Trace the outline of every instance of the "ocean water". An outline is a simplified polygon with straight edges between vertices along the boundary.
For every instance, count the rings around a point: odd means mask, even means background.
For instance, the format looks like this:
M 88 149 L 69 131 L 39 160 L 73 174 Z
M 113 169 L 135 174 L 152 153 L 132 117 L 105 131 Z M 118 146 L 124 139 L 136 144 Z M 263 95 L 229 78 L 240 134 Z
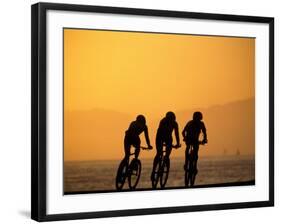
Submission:
M 118 160 L 106 161 L 68 161 L 64 163 L 64 192 L 71 193 L 71 192 L 108 191 L 115 191 L 115 180 L 117 171 L 120 161 Z M 254 156 L 241 156 L 209 157 L 200 157 L 198 163 L 198 173 L 196 177 L 196 185 L 214 184 L 238 182 L 249 181 L 255 180 L 255 163 Z M 171 158 L 169 177 L 166 187 L 180 187 L 184 186 L 184 169 L 183 171 L 184 160 L 180 158 Z M 152 168 L 152 159 L 141 159 L 142 165 L 141 176 L 137 188 L 151 188 L 150 176 Z M 128 188 L 128 184 L 126 182 L 124 189 Z

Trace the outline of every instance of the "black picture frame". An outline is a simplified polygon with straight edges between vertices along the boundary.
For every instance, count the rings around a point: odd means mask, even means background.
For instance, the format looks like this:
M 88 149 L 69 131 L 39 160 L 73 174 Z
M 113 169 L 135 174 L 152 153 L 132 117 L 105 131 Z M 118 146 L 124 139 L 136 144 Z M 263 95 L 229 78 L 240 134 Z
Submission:
M 31 173 L 32 177 L 31 184 L 31 218 L 38 221 L 49 221 L 109 217 L 171 213 L 214 210 L 274 206 L 274 18 L 268 17 L 263 17 L 219 14 L 159 10 L 95 6 L 66 4 L 43 3 L 32 4 L 31 19 L 31 24 L 32 28 L 31 33 L 31 62 L 31 93 L 32 97 L 31 102 L 31 116 L 32 138 Z M 203 205 L 150 208 L 145 208 L 126 210 L 122 210 L 91 212 L 60 214 L 54 214 L 50 215 L 46 213 L 46 146 L 47 142 L 46 137 L 46 126 L 47 128 L 46 111 L 47 107 L 46 102 L 47 91 L 46 86 L 46 37 L 46 12 L 49 10 L 57 10 L 83 12 L 94 12 L 129 15 L 155 16 L 181 18 L 190 18 L 197 19 L 248 22 L 261 23 L 269 25 L 269 78 L 269 122 L 268 120 L 269 129 L 269 200 L 265 201 Z

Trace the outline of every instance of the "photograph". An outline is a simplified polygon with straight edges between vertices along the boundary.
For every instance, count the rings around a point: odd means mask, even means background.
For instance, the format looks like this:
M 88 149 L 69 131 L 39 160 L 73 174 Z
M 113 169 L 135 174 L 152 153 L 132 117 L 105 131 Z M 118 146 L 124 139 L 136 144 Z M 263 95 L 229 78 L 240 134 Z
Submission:
M 141 191 L 160 191 L 170 189 L 185 189 L 255 185 L 255 54 L 256 37 L 234 36 L 204 35 L 188 33 L 173 33 L 121 30 L 74 28 L 76 27 L 63 27 L 63 34 L 63 183 L 63 194 L 74 194 Z
M 274 18 L 250 15 L 200 12 L 155 9 L 73 4 L 39 3 L 32 5 L 31 98 L 31 153 L 31 218 L 37 221 L 50 221 L 190 212 L 274 206 Z

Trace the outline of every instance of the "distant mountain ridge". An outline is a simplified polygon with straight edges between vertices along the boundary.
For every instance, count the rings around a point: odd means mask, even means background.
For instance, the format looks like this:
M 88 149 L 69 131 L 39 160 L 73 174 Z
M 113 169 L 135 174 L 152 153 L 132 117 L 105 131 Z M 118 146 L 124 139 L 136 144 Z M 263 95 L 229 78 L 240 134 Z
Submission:
M 65 111 L 64 122 L 64 150 L 65 160 L 80 160 L 103 159 L 122 159 L 124 152 L 123 145 L 124 133 L 131 121 L 135 119 L 135 116 L 111 110 L 101 109 L 94 109 L 85 111 Z M 255 146 L 255 107 L 254 98 L 251 99 L 242 100 L 229 103 L 222 105 L 217 105 L 206 108 L 191 110 L 187 110 L 175 111 L 181 132 L 187 121 L 192 120 L 192 115 L 195 110 L 200 110 L 203 114 L 207 130 L 209 142 L 207 146 L 202 147 L 200 154 L 205 155 L 222 155 L 226 152 L 230 155 L 235 154 L 238 149 L 242 156 L 254 154 Z M 153 157 L 155 153 L 155 135 L 160 119 L 153 119 L 147 118 L 149 133 L 154 150 L 151 152 L 142 152 L 141 157 Z M 184 156 L 184 145 L 182 149 L 176 150 L 171 154 L 174 156 Z M 142 135 L 142 144 L 145 145 L 143 141 L 144 140 Z
M 255 104 L 254 97 L 250 99 L 242 100 L 228 103 L 224 105 L 217 105 L 206 108 L 200 109 L 182 111 L 177 113 L 177 121 L 181 124 L 183 128 L 187 120 L 192 119 L 192 115 L 194 111 L 198 110 L 203 113 L 203 119 L 205 123 L 207 129 L 208 139 L 209 140 L 208 145 L 204 147 L 207 150 L 201 152 L 206 155 L 211 155 L 212 151 L 219 155 L 235 155 L 238 149 L 241 155 L 250 155 L 254 154 L 255 150 Z

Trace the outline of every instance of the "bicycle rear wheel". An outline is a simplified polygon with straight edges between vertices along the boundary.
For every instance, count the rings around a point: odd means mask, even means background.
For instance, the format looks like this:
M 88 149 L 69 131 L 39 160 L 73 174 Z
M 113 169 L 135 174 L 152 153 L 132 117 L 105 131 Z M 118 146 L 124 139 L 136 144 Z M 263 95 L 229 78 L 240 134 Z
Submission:
M 194 186 L 197 173 L 197 168 L 195 164 L 195 162 L 192 163 L 194 163 L 193 166 L 193 170 L 192 175 L 190 179 L 190 183 L 191 187 Z
M 160 175 L 159 177 L 160 171 L 161 161 L 162 160 L 158 159 L 157 163 L 153 171 L 152 172 L 151 180 L 152 182 L 152 188 L 155 189 L 157 188 L 157 186 L 159 179 Z
M 188 179 L 189 171 L 188 173 L 189 167 L 189 160 L 187 160 L 187 164 L 186 162 L 184 169 L 185 167 L 185 186 L 188 187 L 189 183 L 189 177 Z
M 123 187 L 126 179 L 128 168 L 128 164 L 126 160 L 122 160 L 117 171 L 116 180 L 116 188 L 117 190 L 121 190 Z
M 168 158 L 164 158 L 164 159 L 161 165 L 161 169 L 160 184 L 161 188 L 164 188 L 167 182 L 169 173 L 170 163 L 170 159 Z
M 189 164 L 188 173 L 186 173 L 187 175 L 187 182 L 186 186 L 188 187 L 192 187 L 193 186 L 195 182 L 196 172 L 194 164 L 194 161 L 190 161 Z
M 132 190 L 135 189 L 139 181 L 141 173 L 141 164 L 140 160 L 136 159 L 133 159 L 129 166 L 129 170 L 128 177 L 129 188 Z

